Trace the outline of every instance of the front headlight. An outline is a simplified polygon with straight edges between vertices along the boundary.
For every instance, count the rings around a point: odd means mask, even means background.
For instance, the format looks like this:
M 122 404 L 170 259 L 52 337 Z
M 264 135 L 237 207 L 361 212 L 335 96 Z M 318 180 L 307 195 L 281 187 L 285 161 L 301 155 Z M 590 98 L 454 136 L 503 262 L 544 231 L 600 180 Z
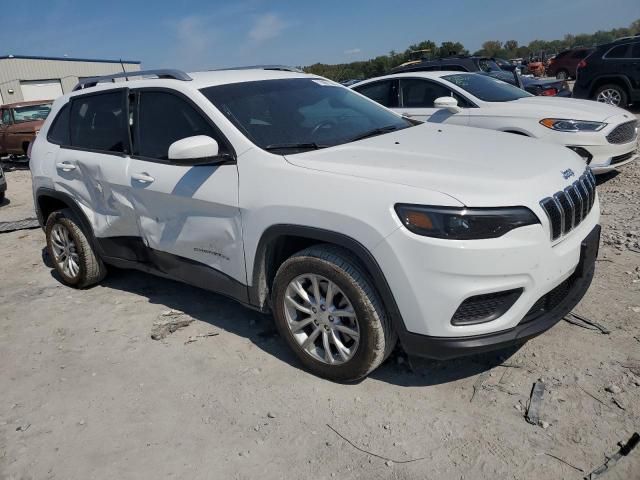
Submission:
M 395 209 L 401 221 L 410 231 L 419 235 L 437 238 L 462 240 L 477 239 L 497 238 L 518 227 L 541 223 L 535 214 L 529 209 L 525 207 L 480 208 L 437 207 L 405 204 L 396 204 Z
M 602 122 L 588 121 L 565 119 L 546 118 L 538 122 L 542 125 L 553 130 L 565 132 L 578 132 L 582 131 L 593 132 L 602 130 L 607 124 Z

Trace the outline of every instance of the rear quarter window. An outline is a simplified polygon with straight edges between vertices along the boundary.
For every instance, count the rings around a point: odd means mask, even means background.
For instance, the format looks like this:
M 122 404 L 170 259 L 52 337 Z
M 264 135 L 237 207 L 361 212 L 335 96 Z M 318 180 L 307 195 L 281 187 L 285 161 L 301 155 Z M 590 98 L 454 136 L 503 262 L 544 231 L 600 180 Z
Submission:
M 69 112 L 70 108 L 68 102 L 60 110 L 53 121 L 48 133 L 47 138 L 49 142 L 59 145 L 70 145 L 70 139 Z

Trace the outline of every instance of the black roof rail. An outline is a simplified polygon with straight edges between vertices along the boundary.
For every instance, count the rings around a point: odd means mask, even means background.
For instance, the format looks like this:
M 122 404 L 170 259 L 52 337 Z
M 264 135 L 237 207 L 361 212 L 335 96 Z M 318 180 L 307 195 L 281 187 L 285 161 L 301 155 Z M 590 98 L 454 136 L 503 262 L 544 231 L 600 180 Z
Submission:
M 285 71 L 299 73 L 304 73 L 300 68 L 284 65 L 279 65 L 261 65 L 245 66 L 222 68 L 211 70 L 214 71 L 237 70 L 243 70 L 260 69 L 264 70 Z
M 128 72 L 124 72 L 116 74 L 86 78 L 79 81 L 72 91 L 75 91 L 96 86 L 97 84 L 110 81 L 115 83 L 115 79 L 124 78 L 127 82 L 132 77 L 149 77 L 154 76 L 160 79 L 173 79 L 183 81 L 190 81 L 193 79 L 183 71 L 174 69 L 159 69 L 155 70 L 147 70 Z

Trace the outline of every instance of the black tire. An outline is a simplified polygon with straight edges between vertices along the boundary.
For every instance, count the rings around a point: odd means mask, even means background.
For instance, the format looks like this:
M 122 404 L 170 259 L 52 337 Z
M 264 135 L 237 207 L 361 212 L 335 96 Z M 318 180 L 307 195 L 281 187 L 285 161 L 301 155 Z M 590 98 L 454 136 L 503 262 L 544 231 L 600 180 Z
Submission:
M 610 90 L 615 91 L 620 97 L 620 102 L 616 105 L 623 108 L 628 106 L 628 96 L 626 90 L 618 84 L 606 84 L 599 87 L 595 92 L 592 99 L 598 101 L 598 98 L 603 91 Z
M 85 288 L 101 281 L 105 276 L 107 272 L 105 266 L 96 253 L 72 211 L 69 209 L 64 209 L 50 214 L 46 222 L 45 231 L 48 253 L 51 259 L 55 269 L 65 284 L 77 288 Z M 65 272 L 56 258 L 52 244 L 52 229 L 59 223 L 67 229 L 72 240 L 75 245 L 75 250 L 78 255 L 78 262 L 79 270 L 76 275 L 70 275 Z
M 559 70 L 556 74 L 556 79 L 561 80 L 568 80 L 569 78 L 569 73 L 567 70 L 561 69 L 563 70 Z
M 310 247 L 292 256 L 281 265 L 276 274 L 272 291 L 272 303 L 275 322 L 280 334 L 306 368 L 316 375 L 339 382 L 353 382 L 362 379 L 379 366 L 391 353 L 397 341 L 397 336 L 372 284 L 362 267 L 352 260 L 354 256 L 346 250 L 329 244 L 322 244 Z M 320 275 L 336 284 L 349 299 L 357 316 L 360 333 L 359 344 L 352 358 L 339 365 L 330 365 L 317 360 L 307 353 L 297 342 L 287 324 L 284 301 L 286 289 L 291 281 L 304 273 Z

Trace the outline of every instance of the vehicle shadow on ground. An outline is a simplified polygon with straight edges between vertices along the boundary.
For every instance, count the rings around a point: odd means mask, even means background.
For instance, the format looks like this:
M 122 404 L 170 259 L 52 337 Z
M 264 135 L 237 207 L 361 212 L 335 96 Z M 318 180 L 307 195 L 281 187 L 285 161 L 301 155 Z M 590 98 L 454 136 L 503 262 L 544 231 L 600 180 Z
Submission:
M 279 335 L 275 327 L 272 317 L 250 309 L 226 297 L 175 281 L 165 279 L 133 270 L 123 270 L 110 267 L 108 275 L 100 286 L 146 297 L 150 304 L 162 305 L 162 310 L 173 309 L 181 311 L 197 320 L 207 323 L 214 327 L 248 339 L 258 348 L 297 369 L 303 369 L 300 363 Z M 408 359 L 401 349 L 397 348 L 388 360 L 378 369 L 372 373 L 371 378 L 397 386 L 427 386 L 440 384 L 474 376 L 503 363 L 517 348 L 488 354 L 441 362 L 419 359 Z M 49 268 L 54 268 L 44 248 L 42 254 L 42 259 Z M 56 271 L 52 269 L 51 274 L 57 281 L 62 281 Z
M 0 207 L 3 207 L 10 204 L 11 202 L 9 198 L 6 197 L 0 201 Z

